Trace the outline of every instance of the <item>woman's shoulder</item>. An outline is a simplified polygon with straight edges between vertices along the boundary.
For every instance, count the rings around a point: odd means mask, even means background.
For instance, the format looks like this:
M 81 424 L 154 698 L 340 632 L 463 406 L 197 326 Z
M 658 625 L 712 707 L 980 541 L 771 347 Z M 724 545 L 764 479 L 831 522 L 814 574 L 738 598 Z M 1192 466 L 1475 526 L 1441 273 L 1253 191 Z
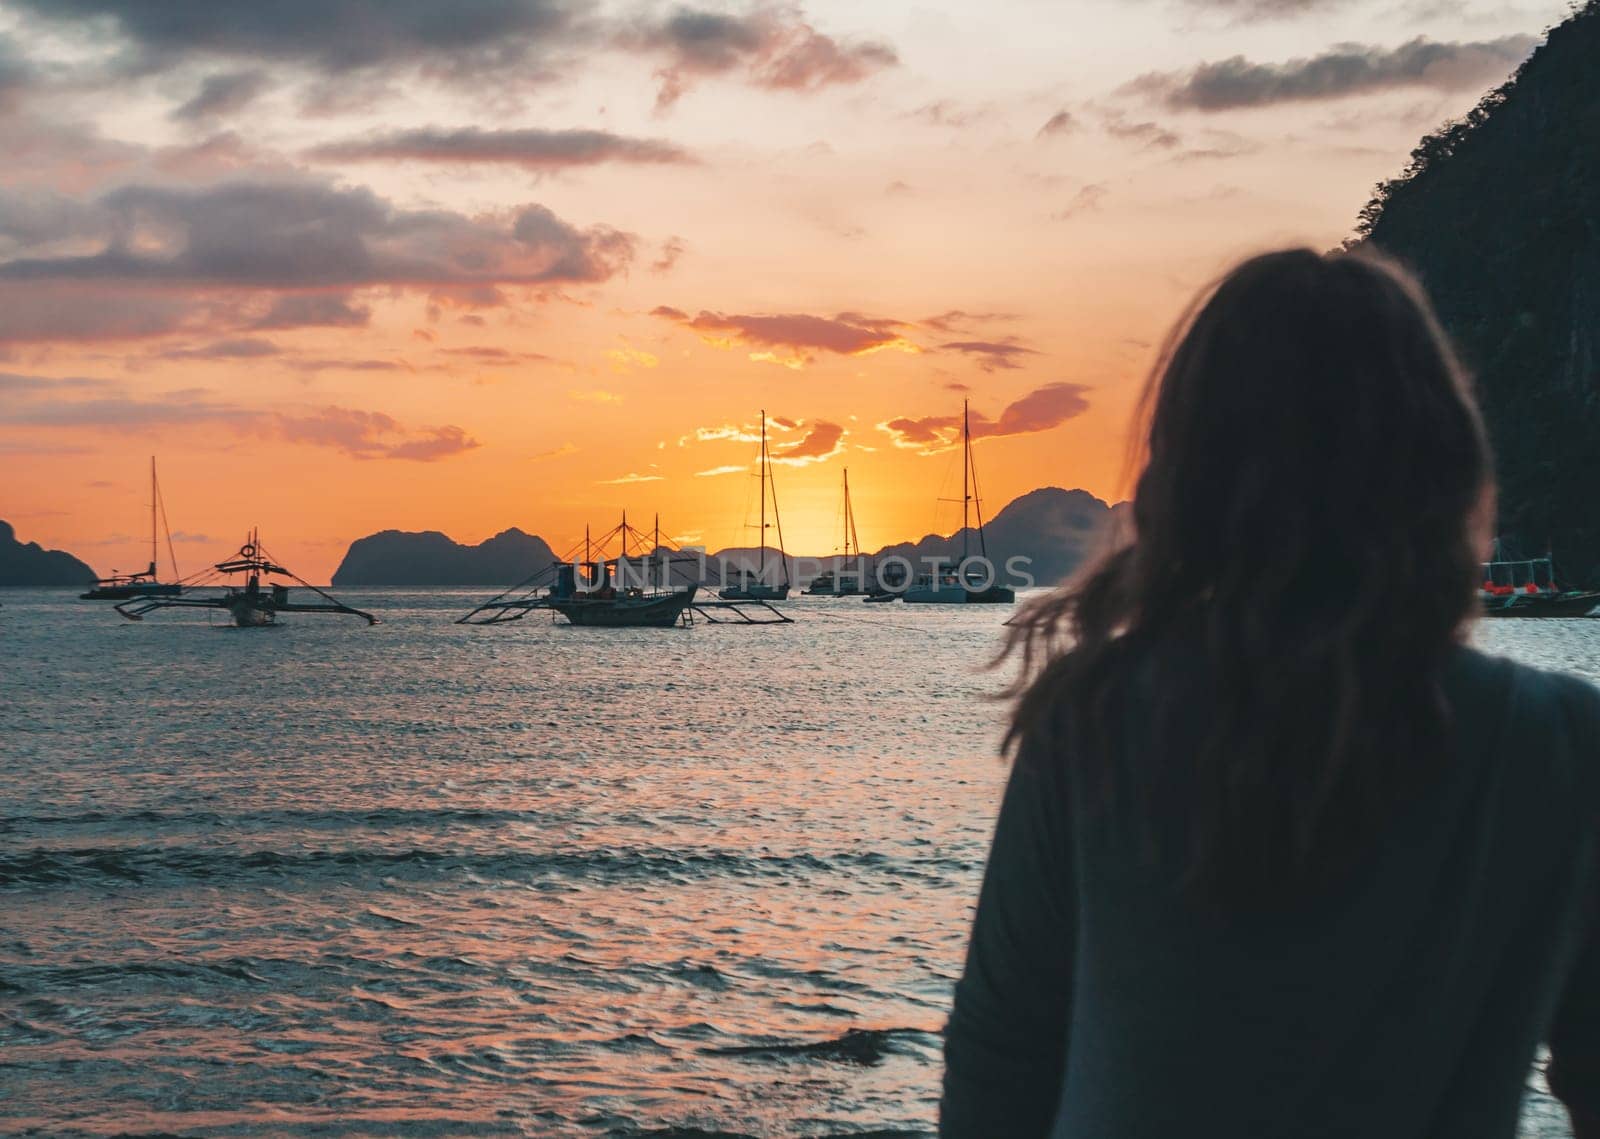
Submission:
M 1481 742 L 1525 758 L 1540 754 L 1555 762 L 1584 789 L 1600 800 L 1600 685 L 1584 677 L 1529 665 L 1464 647 L 1457 653 L 1447 673 L 1446 691 L 1461 720 L 1465 720 Z
M 1454 655 L 1448 675 L 1453 687 L 1479 699 L 1486 691 L 1503 693 L 1507 697 L 1548 708 L 1554 704 L 1564 707 L 1568 715 L 1600 717 L 1600 682 L 1566 672 L 1538 667 L 1487 653 L 1473 647 L 1463 646 Z

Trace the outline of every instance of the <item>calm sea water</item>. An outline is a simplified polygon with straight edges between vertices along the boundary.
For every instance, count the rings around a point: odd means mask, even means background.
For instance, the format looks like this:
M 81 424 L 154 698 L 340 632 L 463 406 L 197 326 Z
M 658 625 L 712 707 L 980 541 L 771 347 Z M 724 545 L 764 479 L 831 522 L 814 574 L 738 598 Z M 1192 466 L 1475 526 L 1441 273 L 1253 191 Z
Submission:
M 0 1131 L 63 1134 L 918 1136 L 932 1134 L 940 1068 L 939 1034 L 959 964 L 1003 771 L 994 758 L 1001 710 L 982 698 L 997 682 L 982 670 L 1007 612 L 801 600 L 792 627 L 590 632 L 533 620 L 494 630 L 450 625 L 479 594 L 382 592 L 346 598 L 383 616 L 383 625 L 299 616 L 267 632 L 223 629 L 175 614 L 134 625 L 61 593 L 6 591 L 0 634 Z M 1501 623 L 1481 631 L 1488 648 L 1600 679 L 1600 622 Z M 1533 1091 L 1523 1129 L 1529 1137 L 1565 1135 L 1558 1108 Z

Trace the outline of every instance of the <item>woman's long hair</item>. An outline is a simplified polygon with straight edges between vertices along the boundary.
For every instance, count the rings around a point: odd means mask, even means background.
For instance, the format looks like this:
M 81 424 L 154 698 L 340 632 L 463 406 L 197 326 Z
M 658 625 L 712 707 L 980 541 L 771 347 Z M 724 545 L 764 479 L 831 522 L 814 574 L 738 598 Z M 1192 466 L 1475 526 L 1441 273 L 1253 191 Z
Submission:
M 1406 273 L 1373 255 L 1292 250 L 1249 259 L 1207 292 L 1174 331 L 1145 393 L 1142 461 L 1125 542 L 1068 587 L 1030 606 L 1014 620 L 1007 651 L 1023 660 L 1008 746 L 1039 731 L 1084 777 L 1077 786 L 1130 808 L 1135 819 L 1178 818 L 1182 825 L 1145 839 L 1174 852 L 1184 886 L 1213 900 L 1249 902 L 1306 886 L 1351 865 L 1402 799 L 1436 771 L 1449 752 L 1441 673 L 1471 614 L 1492 484 L 1491 454 L 1471 390 L 1419 286 Z M 1129 716 L 1126 689 L 1172 646 L 1182 646 L 1188 663 L 1178 670 L 1209 705 L 1192 733 L 1174 729 L 1140 765 L 1117 760 Z M 1185 695 L 1157 689 L 1157 706 L 1134 716 L 1155 723 Z

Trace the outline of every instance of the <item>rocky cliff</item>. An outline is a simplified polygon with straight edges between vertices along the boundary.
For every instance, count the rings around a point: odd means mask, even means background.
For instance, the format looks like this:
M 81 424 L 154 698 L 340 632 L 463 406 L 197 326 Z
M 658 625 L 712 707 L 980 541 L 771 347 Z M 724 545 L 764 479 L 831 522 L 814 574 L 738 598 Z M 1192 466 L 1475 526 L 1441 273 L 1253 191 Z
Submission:
M 1486 97 L 1471 114 L 1422 140 L 1401 176 L 1380 186 L 1359 220 L 1358 236 L 1407 263 L 1420 274 L 1477 380 L 1496 451 L 1500 479 L 1500 533 L 1529 554 L 1551 548 L 1568 578 L 1600 584 L 1600 0 L 1592 0 L 1558 28 L 1509 82 Z
M 0 586 L 51 587 L 85 587 L 97 576 L 91 567 L 68 553 L 44 549 L 36 543 L 23 543 L 16 539 L 13 527 L 8 522 L 0 521 Z

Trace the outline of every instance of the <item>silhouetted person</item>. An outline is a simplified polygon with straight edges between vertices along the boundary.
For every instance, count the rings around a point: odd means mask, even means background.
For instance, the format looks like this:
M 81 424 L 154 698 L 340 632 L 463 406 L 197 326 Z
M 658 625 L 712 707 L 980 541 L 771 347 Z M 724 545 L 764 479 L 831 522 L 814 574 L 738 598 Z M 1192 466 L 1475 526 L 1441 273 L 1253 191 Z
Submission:
M 1493 510 L 1491 459 L 1473 397 L 1417 285 L 1374 258 L 1293 251 L 1249 260 L 1210 291 L 1173 336 L 1146 396 L 1147 435 L 1128 542 L 1080 580 L 1019 617 L 1011 642 L 1026 668 L 1007 744 L 1016 751 L 948 1030 L 941 1132 L 946 1137 L 1096 1139 L 1511 1139 L 1538 1045 L 1550 1045 L 1549 1081 L 1583 1139 L 1600 1136 L 1600 874 L 1600 691 L 1583 682 L 1485 656 L 1463 645 Z

